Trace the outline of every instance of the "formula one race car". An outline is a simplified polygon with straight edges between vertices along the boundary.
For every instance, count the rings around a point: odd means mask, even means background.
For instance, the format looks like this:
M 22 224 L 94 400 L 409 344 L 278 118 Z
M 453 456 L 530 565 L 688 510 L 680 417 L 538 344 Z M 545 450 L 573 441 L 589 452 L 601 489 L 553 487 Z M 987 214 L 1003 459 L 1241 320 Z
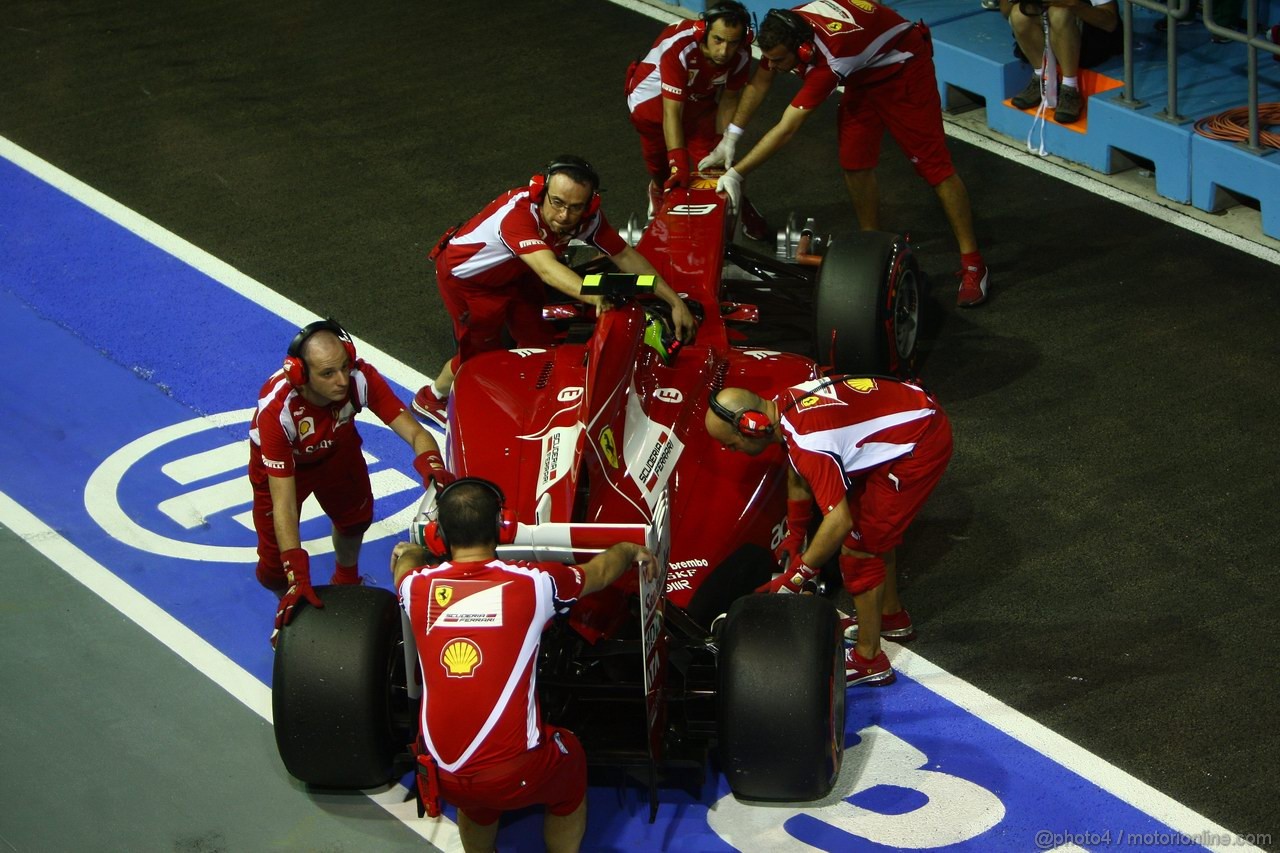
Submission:
M 761 256 L 731 243 L 736 223 L 710 181 L 688 191 L 676 191 L 640 236 L 637 246 L 702 320 L 694 343 L 679 347 L 662 302 L 647 299 L 637 277 L 584 269 L 616 307 L 599 315 L 586 341 L 486 353 L 464 363 L 453 386 L 446 443 L 451 470 L 497 482 L 519 521 L 513 541 L 498 548 L 505 558 L 581 561 L 620 539 L 645 543 L 659 559 L 662 573 L 653 585 L 630 572 L 610 588 L 585 598 L 543 634 L 538 680 L 543 715 L 577 732 L 593 765 L 631 768 L 650 783 L 651 817 L 656 807 L 655 785 L 669 770 L 718 763 L 736 797 L 755 800 L 796 801 L 823 798 L 833 785 L 842 761 L 845 694 L 842 645 L 835 606 L 824 596 L 752 595 L 776 570 L 771 553 L 785 530 L 785 459 L 777 445 L 755 457 L 730 452 L 711 439 L 703 425 L 710 392 L 730 385 L 750 388 L 767 397 L 802 382 L 819 382 L 827 371 L 909 374 L 914 368 L 920 297 L 915 259 L 904 239 L 874 231 L 816 254 L 811 228 L 779 235 L 789 259 Z M 371 788 L 397 778 L 415 723 L 416 655 L 406 646 L 394 594 L 373 587 L 329 587 L 323 610 L 302 609 L 282 635 L 276 655 L 273 694 L 277 743 L 286 767 L 296 778 L 321 787 Z M 735 298 L 744 292 L 768 297 L 810 289 L 816 310 L 809 355 L 741 345 L 737 327 L 758 323 L 760 308 Z M 553 316 L 573 321 L 574 306 L 551 306 Z

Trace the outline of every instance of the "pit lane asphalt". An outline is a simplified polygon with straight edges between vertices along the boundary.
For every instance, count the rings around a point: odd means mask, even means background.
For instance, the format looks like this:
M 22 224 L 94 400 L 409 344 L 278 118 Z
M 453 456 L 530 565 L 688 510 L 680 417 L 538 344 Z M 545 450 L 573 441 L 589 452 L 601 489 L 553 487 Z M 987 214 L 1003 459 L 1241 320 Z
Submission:
M 886 227 L 910 231 L 935 286 L 923 378 L 953 417 L 957 447 L 952 467 L 902 550 L 903 593 L 920 630 L 915 651 L 1236 833 L 1280 833 L 1276 683 L 1280 683 L 1276 572 L 1279 451 L 1274 440 L 1280 361 L 1276 324 L 1280 307 L 1275 266 L 962 143 L 952 153 L 973 199 L 979 237 L 994 277 L 990 304 L 962 313 L 952 303 L 955 250 L 937 203 L 890 143 L 880 172 Z M 617 225 L 644 208 L 644 175 L 621 95 L 623 69 L 657 32 L 656 22 L 609 4 L 570 0 L 536 4 L 408 4 L 368 11 L 346 4 L 215 2 L 191 9 L 153 1 L 95 8 L 16 0 L 0 30 L 0 134 L 290 298 L 431 375 L 450 352 L 449 331 L 424 255 L 441 232 L 563 151 L 586 155 L 603 175 L 604 208 Z M 54 825 L 68 848 L 93 849 L 93 823 L 110 809 L 136 809 L 137 850 L 157 846 L 156 800 L 82 799 L 89 790 L 154 781 L 158 798 L 209 751 L 185 752 L 180 728 L 155 741 L 155 730 L 180 717 L 219 730 L 231 783 L 218 790 L 230 824 L 246 814 L 300 806 L 292 788 L 274 791 L 270 731 L 232 700 L 174 669 L 160 680 L 183 688 L 143 694 L 132 728 L 95 715 L 133 693 L 100 673 L 65 620 L 111 635 L 121 657 L 150 667 L 172 656 L 7 534 L 0 538 L 9 590 L 30 589 L 29 622 L 6 616 L 6 648 L 35 635 L 52 650 L 47 665 L 28 667 L 6 652 L 4 666 L 5 725 L 5 838 L 48 839 Z M 749 185 L 750 194 L 775 226 L 794 210 L 837 234 L 853 226 L 834 156 L 833 112 L 828 104 Z M 82 763 L 84 742 L 57 737 L 70 726 L 112 727 L 115 752 L 138 760 Z M 794 84 L 781 80 L 747 136 L 753 141 L 781 110 Z M 202 827 L 187 822 L 164 837 L 200 848 Z M 216 368 L 219 352 L 192 353 L 192 370 Z M 318 806 L 328 832 L 344 833 L 342 816 Z M 245 376 L 246 402 L 262 378 Z M 102 701 L 71 702 L 78 692 Z

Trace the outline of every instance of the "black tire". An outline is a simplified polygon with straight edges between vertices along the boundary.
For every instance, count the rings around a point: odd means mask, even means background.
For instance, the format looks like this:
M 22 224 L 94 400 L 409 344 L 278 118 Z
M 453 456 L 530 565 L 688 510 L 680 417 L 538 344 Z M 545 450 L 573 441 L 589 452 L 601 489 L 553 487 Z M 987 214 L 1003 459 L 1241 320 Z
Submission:
M 709 628 L 716 617 L 727 612 L 735 600 L 754 591 L 757 587 L 769 581 L 777 567 L 771 552 L 764 547 L 748 543 L 742 545 L 725 559 L 700 585 L 692 597 L 687 609 L 688 615 L 705 628 Z
M 272 700 L 276 744 L 283 763 L 292 776 L 317 788 L 366 789 L 380 786 L 395 778 L 395 758 L 405 751 L 413 736 L 393 710 L 393 673 L 403 674 L 400 618 L 396 595 L 385 589 L 355 585 L 321 587 L 316 589 L 325 607 L 317 609 L 303 605 L 279 637 L 274 662 Z
M 769 801 L 812 801 L 828 795 L 838 775 L 844 751 L 845 682 L 843 652 L 836 610 L 830 601 L 813 595 L 752 595 L 739 599 L 730 609 L 719 644 L 718 681 L 718 748 L 722 770 L 737 799 Z
M 859 375 L 878 374 L 909 378 L 915 375 L 923 298 L 923 283 L 912 248 L 899 235 L 883 232 L 859 232 L 851 237 L 832 241 L 821 262 L 815 282 L 815 341 L 817 361 L 838 373 Z

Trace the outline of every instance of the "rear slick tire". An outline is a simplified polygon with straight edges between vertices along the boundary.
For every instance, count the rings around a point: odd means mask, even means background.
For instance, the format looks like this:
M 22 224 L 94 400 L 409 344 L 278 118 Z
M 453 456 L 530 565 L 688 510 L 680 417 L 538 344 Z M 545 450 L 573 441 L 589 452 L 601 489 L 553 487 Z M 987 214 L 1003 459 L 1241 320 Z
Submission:
M 845 697 L 844 650 L 835 607 L 830 601 L 812 595 L 758 594 L 739 599 L 731 607 L 720 636 L 718 671 L 718 745 L 721 767 L 735 796 L 746 801 L 812 801 L 828 795 L 839 773 L 844 751 Z
M 325 788 L 364 789 L 378 787 L 394 779 L 395 758 L 406 751 L 413 734 L 396 725 L 392 697 L 392 676 L 402 655 L 400 611 L 394 593 L 375 587 L 355 585 L 316 588 L 324 606 L 320 610 L 300 603 L 291 623 L 281 631 L 274 660 L 272 702 L 276 744 L 287 772 L 308 785 Z

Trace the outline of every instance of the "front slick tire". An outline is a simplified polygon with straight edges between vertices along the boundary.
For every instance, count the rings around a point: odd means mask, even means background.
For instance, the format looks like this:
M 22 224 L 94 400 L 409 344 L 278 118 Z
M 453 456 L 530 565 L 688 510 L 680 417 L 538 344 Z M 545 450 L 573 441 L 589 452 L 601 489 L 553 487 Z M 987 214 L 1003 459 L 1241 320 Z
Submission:
M 845 677 L 837 611 L 830 601 L 813 595 L 757 594 L 738 599 L 730 609 L 719 643 L 718 682 L 718 747 L 722 769 L 736 798 L 769 801 L 812 801 L 828 795 L 839 773 L 844 747 Z

